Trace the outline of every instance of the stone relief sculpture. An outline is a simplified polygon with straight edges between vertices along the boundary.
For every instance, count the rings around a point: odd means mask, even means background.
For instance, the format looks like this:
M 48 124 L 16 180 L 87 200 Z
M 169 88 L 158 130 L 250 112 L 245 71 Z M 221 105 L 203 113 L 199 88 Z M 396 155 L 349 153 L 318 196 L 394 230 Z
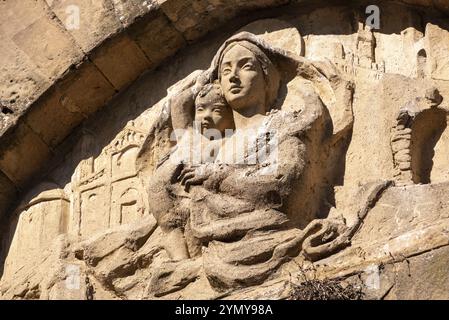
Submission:
M 193 176 L 187 172 L 189 160 L 197 150 L 201 153 L 201 144 L 206 149 L 205 143 L 215 143 L 217 142 L 199 138 L 199 149 L 188 138 L 192 137 L 193 122 L 186 124 L 185 129 L 189 128 L 186 137 L 180 137 L 181 142 L 176 146 L 176 150 L 163 159 L 159 163 L 156 171 L 147 182 L 149 185 L 148 189 L 149 201 L 152 213 L 158 221 L 158 225 L 167 232 L 166 247 L 173 259 L 181 259 L 190 257 L 182 232 L 189 217 L 189 204 L 184 204 L 191 198 L 188 192 L 190 184 L 204 182 L 206 177 Z M 216 84 L 207 84 L 198 94 L 195 100 L 195 120 L 198 125 L 199 135 L 210 129 L 215 129 L 221 138 L 225 135 L 225 129 L 234 128 L 231 111 L 222 95 L 220 86 Z M 173 109 L 172 118 L 176 124 L 179 112 L 184 111 Z M 206 156 L 198 161 L 207 161 Z M 181 183 L 174 183 L 177 179 Z M 196 250 L 192 247 L 189 251 Z
M 234 290 L 260 284 L 276 276 L 283 265 L 299 255 L 309 261 L 322 259 L 346 247 L 366 214 L 373 199 L 387 187 L 389 183 L 379 183 L 367 188 L 366 201 L 356 213 L 358 218 L 349 226 L 338 213 L 332 212 L 326 202 L 338 172 L 330 163 L 345 154 L 340 142 L 348 138 L 352 127 L 352 86 L 330 61 L 311 61 L 292 52 L 271 45 L 252 33 L 243 31 L 226 40 L 217 52 L 208 70 L 197 72 L 169 95 L 160 117 L 149 131 L 146 141 L 142 143 L 142 132 L 131 123 L 96 159 L 83 160 L 79 173 L 72 178 L 75 195 L 74 228 L 80 236 L 88 235 L 90 228 L 99 228 L 95 220 L 102 219 L 102 229 L 114 229 L 75 245 L 73 251 L 76 259 L 84 261 L 102 287 L 120 296 L 129 280 L 140 294 L 149 297 L 168 297 L 186 289 L 189 284 L 206 283 L 209 288 L 203 295 L 209 298 Z M 100 205 L 111 208 L 108 216 L 97 216 L 94 208 Z M 147 280 L 144 288 L 136 284 L 139 269 Z M 139 211 L 127 213 L 135 218 L 125 218 L 124 207 Z M 114 251 L 105 248 L 103 243 L 116 243 Z M 110 187 L 111 198 L 101 195 Z M 138 213 L 148 207 L 150 216 Z M 148 198 L 142 200 L 142 185 Z M 129 164 L 137 158 L 136 169 Z M 141 182 L 134 181 L 138 173 Z M 129 297 L 135 293 L 122 293 Z M 121 161 L 129 153 L 127 161 Z
M 105 230 L 110 227 L 140 220 L 147 214 L 147 206 L 146 197 L 142 195 L 144 189 L 137 177 L 134 163 L 140 148 L 145 138 L 145 133 L 137 130 L 132 121 L 109 146 L 103 150 L 97 158 L 90 157 L 81 161 L 79 168 L 72 178 L 72 188 L 74 195 L 74 205 L 73 226 L 74 231 L 81 236 L 86 237 L 99 230 Z M 107 214 L 98 215 L 99 210 Z M 86 140 L 90 139 L 89 134 Z
M 70 202 L 65 192 L 52 182 L 44 182 L 37 186 L 36 190 L 40 190 L 37 195 L 27 195 L 27 197 L 17 208 L 18 213 L 16 222 L 17 226 L 16 233 L 9 235 L 12 239 L 11 240 L 10 252 L 14 254 L 14 259 L 8 259 L 5 261 L 6 271 L 18 269 L 27 263 L 33 263 L 33 256 L 37 254 L 49 246 L 54 238 L 67 232 L 68 226 L 69 206 Z M 46 190 L 50 187 L 52 189 Z
M 14 208 L 2 240 L 0 298 L 151 299 L 278 299 L 290 297 L 296 278 L 341 279 L 364 287 L 364 294 L 382 297 L 408 296 L 410 282 L 421 283 L 419 289 L 432 281 L 416 279 L 427 272 L 449 282 L 447 275 L 438 273 L 447 266 L 447 236 L 449 203 L 446 199 L 449 175 L 446 156 L 449 148 L 447 92 L 447 31 L 440 25 L 421 22 L 414 28 L 413 7 L 400 26 L 386 20 L 384 32 L 368 27 L 354 8 L 340 10 L 306 9 L 300 17 L 287 14 L 275 19 L 256 20 L 239 29 L 232 27 L 184 50 L 118 93 L 100 113 L 85 120 L 61 146 L 61 155 L 45 174 L 46 184 L 35 184 Z M 329 16 L 336 21 L 350 20 L 347 24 L 326 25 Z M 400 269 L 415 279 L 401 283 Z M 109 61 L 100 55 L 90 63 L 100 65 Z M 114 45 L 131 51 L 128 39 Z M 380 284 L 376 289 L 369 282 L 373 273 Z M 54 100 L 68 105 L 67 97 Z M 424 270 L 421 266 L 430 261 L 432 266 Z
M 392 129 L 391 142 L 394 163 L 396 171 L 395 177 L 398 185 L 406 185 L 416 183 L 429 183 L 432 165 L 433 149 L 438 139 L 441 135 L 446 127 L 446 118 L 447 110 L 438 107 L 442 102 L 442 98 L 437 89 L 433 87 L 428 89 L 424 97 L 419 97 L 411 101 L 401 108 L 397 116 L 397 121 Z
M 178 144 L 165 162 L 156 168 L 148 183 L 149 203 L 154 203 L 153 212 L 159 224 L 170 236 L 165 239 L 172 247 L 170 256 L 173 261 L 185 259 L 200 260 L 211 284 L 220 289 L 227 289 L 257 284 L 263 281 L 290 257 L 302 251 L 312 259 L 330 254 L 348 243 L 339 239 L 346 227 L 343 223 L 332 219 L 316 220 L 316 214 L 325 191 L 326 167 L 327 159 L 323 158 L 331 141 L 342 132 L 334 133 L 332 120 L 324 102 L 328 97 L 319 94 L 334 95 L 338 107 L 350 110 L 350 85 L 340 78 L 331 64 L 314 65 L 305 59 L 272 47 L 251 33 L 243 32 L 228 39 L 217 53 L 209 70 L 205 71 L 193 85 L 170 102 L 172 123 L 175 129 L 187 128 L 195 120 L 201 123 L 201 130 L 215 128 L 223 135 L 225 130 L 235 128 L 234 134 L 212 143 L 219 142 L 217 154 L 208 164 L 201 161 L 194 166 L 176 153 L 186 148 L 185 141 L 190 142 L 189 148 L 195 149 L 189 138 L 191 131 L 178 138 Z M 220 107 L 221 118 L 210 120 L 201 117 L 200 112 L 206 103 Z M 293 88 L 295 97 L 290 97 L 286 85 L 292 81 L 297 81 Z M 216 95 L 204 104 L 200 101 L 210 95 Z M 351 118 L 349 114 L 345 127 L 351 126 Z M 243 159 L 237 159 L 239 151 L 243 151 Z M 203 145 L 207 139 L 199 140 Z M 139 156 L 145 158 L 145 151 Z

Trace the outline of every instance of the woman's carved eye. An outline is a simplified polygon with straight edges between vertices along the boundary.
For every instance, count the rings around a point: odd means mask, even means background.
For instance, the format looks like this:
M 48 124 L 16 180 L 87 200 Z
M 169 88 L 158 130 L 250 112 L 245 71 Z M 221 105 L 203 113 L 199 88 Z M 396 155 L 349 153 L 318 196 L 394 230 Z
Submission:
M 253 64 L 249 63 L 245 64 L 242 68 L 242 69 L 247 70 L 252 70 L 253 68 Z
M 221 114 L 221 109 L 217 108 L 216 108 L 212 110 L 214 111 L 213 112 L 220 114 Z
M 231 69 L 230 68 L 226 68 L 222 70 L 222 74 L 227 75 L 231 72 Z
M 197 110 L 197 112 L 201 112 L 204 111 L 203 107 L 199 107 L 195 110 Z

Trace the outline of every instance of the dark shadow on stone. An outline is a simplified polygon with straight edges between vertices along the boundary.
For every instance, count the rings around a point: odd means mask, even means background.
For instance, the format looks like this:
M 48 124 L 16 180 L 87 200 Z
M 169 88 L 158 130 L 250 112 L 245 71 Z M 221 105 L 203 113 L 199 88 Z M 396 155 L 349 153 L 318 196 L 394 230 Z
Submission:
M 412 126 L 412 142 L 411 146 L 412 170 L 412 178 L 414 183 L 419 184 L 419 183 L 426 184 L 431 183 L 431 173 L 433 166 L 433 158 L 435 154 L 434 148 L 447 126 L 446 111 L 435 108 L 434 109 L 426 110 L 419 114 L 416 118 Z

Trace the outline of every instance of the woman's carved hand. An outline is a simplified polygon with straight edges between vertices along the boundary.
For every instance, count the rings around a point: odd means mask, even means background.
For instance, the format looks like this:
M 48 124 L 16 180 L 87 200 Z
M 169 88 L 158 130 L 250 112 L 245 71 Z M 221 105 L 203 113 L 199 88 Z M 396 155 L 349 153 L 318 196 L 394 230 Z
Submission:
M 214 171 L 211 166 L 207 165 L 202 165 L 195 167 L 190 166 L 192 165 L 186 165 L 181 171 L 178 177 L 178 181 L 184 186 L 186 191 L 188 192 L 191 186 L 196 185 L 200 185 L 210 177 Z

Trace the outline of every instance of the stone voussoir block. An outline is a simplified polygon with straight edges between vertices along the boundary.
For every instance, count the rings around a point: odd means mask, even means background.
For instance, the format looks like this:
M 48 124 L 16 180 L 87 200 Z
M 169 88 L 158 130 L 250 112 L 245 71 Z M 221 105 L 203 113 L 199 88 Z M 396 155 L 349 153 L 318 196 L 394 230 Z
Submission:
M 119 90 L 137 78 L 142 72 L 150 67 L 150 62 L 138 45 L 125 33 L 110 39 L 91 55 L 91 59 L 117 90 Z
M 85 118 L 81 112 L 71 111 L 64 106 L 68 106 L 67 99 L 62 92 L 61 92 L 54 87 L 43 95 L 42 95 L 24 116 L 24 120 L 29 127 L 48 145 L 52 148 L 56 147 L 62 140 L 70 134 L 70 132 Z
M 21 51 L 11 39 L 5 38 L 0 43 L 0 49 L 1 53 L 0 60 L 0 91 L 0 102 L 2 109 L 7 107 L 10 112 L 8 116 L 16 116 L 26 110 L 30 101 L 34 100 L 51 85 L 49 81 L 34 64 L 28 55 Z M 1 136 L 1 128 L 0 133 Z
M 182 0 L 157 0 L 162 10 L 173 23 L 177 30 L 181 31 L 185 39 L 190 42 L 199 38 L 226 21 L 236 15 L 241 11 L 254 10 L 277 6 L 289 3 L 289 0 L 237 1 L 211 0 L 198 0 L 194 1 Z
M 200 37 L 224 21 L 232 16 L 235 12 L 236 7 L 234 1 L 215 1 L 201 0 L 197 1 L 177 0 L 157 0 L 161 8 L 176 28 L 181 32 L 187 41 L 192 41 Z
M 26 54 L 43 75 L 44 75 L 52 82 L 61 75 L 72 65 L 80 61 L 84 55 L 80 49 L 66 31 L 59 25 L 55 19 L 51 19 L 46 16 L 44 16 L 17 33 L 11 38 L 19 49 Z
M 128 31 L 129 36 L 134 40 L 143 51 L 152 64 L 158 64 L 165 59 L 175 54 L 177 51 L 185 46 L 186 42 L 181 33 L 175 28 L 167 17 L 160 10 L 156 10 L 151 14 L 147 15 L 144 19 L 142 19 L 132 26 Z
M 0 69 L 2 76 L 0 80 L 0 98 L 2 105 L 7 106 L 16 117 L 20 114 L 58 78 L 64 73 L 69 66 L 80 61 L 84 55 L 81 50 L 62 26 L 43 0 L 30 1 L 25 4 L 19 1 L 0 2 L 0 10 L 3 14 L 3 18 L 0 24 L 0 35 L 2 39 L 0 47 L 2 53 L 0 59 Z
M 114 95 L 116 91 L 112 85 L 95 65 L 95 64 L 88 60 L 87 60 L 72 72 L 67 74 L 65 78 L 60 81 L 57 85 L 57 87 L 64 95 L 63 99 L 68 102 L 66 107 L 69 111 L 81 113 L 86 117 L 96 111 L 101 107 Z
M 0 149 L 0 169 L 14 184 L 17 188 L 21 188 L 25 187 L 39 170 L 42 169 L 46 162 L 50 159 L 53 154 L 48 145 L 44 143 L 42 139 L 23 121 L 19 120 L 16 126 L 8 131 L 2 138 L 2 143 Z
M 115 12 L 123 26 L 126 27 L 130 26 L 135 20 L 141 17 L 150 11 L 158 8 L 158 4 L 156 0 L 129 1 L 117 0 L 111 0 L 113 4 Z
M 119 18 L 116 13 L 112 0 L 46 0 L 49 6 L 65 28 L 71 35 L 85 52 L 89 52 L 103 41 L 123 28 Z

